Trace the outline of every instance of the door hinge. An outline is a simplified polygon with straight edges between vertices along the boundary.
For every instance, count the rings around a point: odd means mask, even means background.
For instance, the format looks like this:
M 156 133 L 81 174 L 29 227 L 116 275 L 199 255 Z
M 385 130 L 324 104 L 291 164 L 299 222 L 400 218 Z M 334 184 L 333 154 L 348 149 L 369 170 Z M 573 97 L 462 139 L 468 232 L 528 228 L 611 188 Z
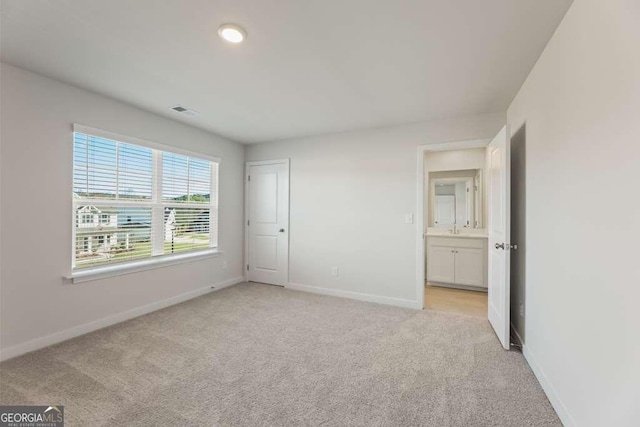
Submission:
M 247 272 L 249 270 L 249 266 L 247 263 L 246 269 L 247 267 Z
M 247 220 L 247 226 L 251 225 L 250 224 L 250 220 Z
M 250 175 L 248 175 L 248 181 L 250 181 Z

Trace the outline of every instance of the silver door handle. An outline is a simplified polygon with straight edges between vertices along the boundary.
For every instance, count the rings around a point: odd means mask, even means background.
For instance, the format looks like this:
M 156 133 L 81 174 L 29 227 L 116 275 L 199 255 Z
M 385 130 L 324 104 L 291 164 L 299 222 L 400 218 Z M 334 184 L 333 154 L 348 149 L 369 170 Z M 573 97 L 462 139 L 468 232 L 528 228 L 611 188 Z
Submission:
M 279 230 L 280 233 L 284 233 L 285 231 L 285 229 L 283 228 Z
M 496 249 L 503 249 L 504 251 L 505 247 L 505 244 L 503 243 L 496 243 L 495 246 Z

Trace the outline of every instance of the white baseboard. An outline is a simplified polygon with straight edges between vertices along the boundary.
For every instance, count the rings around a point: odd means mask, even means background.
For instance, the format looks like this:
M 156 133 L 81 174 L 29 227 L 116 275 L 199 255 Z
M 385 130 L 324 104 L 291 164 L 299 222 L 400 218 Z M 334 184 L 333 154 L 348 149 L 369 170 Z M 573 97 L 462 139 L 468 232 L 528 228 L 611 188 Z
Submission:
M 302 291 L 325 295 L 347 298 L 363 301 L 409 308 L 420 310 L 422 310 L 423 306 L 424 305 L 416 301 L 373 295 L 341 290 L 317 287 L 292 283 L 288 283 L 285 287 L 289 289 Z
M 524 356 L 539 382 L 561 421 L 565 427 L 573 427 L 577 425 L 564 404 L 561 400 L 556 390 L 538 363 L 535 357 L 527 345 L 523 345 L 522 351 Z
M 440 287 L 455 289 L 460 289 L 487 293 L 489 288 L 484 287 L 463 285 L 429 281 L 429 286 Z
M 91 332 L 170 306 L 192 299 L 210 292 L 215 291 L 240 283 L 244 282 L 244 277 L 238 277 L 223 282 L 214 284 L 198 289 L 167 299 L 108 316 L 104 318 L 38 338 L 0 350 L 0 361 L 2 361 L 53 345 L 87 333 Z

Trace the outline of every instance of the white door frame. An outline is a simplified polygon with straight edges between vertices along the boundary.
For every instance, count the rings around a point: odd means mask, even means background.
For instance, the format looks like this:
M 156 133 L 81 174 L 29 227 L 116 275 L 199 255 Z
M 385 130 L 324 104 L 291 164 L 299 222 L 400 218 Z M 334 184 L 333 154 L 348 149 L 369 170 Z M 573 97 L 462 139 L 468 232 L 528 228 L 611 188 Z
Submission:
M 287 257 L 287 265 L 285 285 L 289 283 L 289 257 L 290 235 L 290 206 L 291 202 L 290 195 L 290 188 L 291 184 L 290 177 L 290 159 L 286 158 L 287 159 L 279 159 L 256 161 L 251 161 L 245 162 L 245 180 L 244 203 L 244 263 L 243 267 L 244 273 L 244 280 L 249 281 L 249 274 L 247 266 L 249 261 L 249 227 L 248 223 L 249 217 L 249 209 L 250 205 L 249 198 L 249 175 L 250 167 L 253 166 L 277 164 L 286 164 L 288 173 L 288 186 L 287 188 L 289 204 L 287 223 L 287 243 L 286 247 Z
M 476 148 L 485 148 L 493 140 L 490 138 L 486 139 L 478 139 L 458 141 L 434 144 L 428 144 L 417 146 L 417 192 L 416 245 L 416 263 L 417 267 L 416 276 L 416 292 L 418 305 L 424 309 L 424 299 L 425 273 L 426 265 L 425 242 L 424 235 L 426 231 L 424 219 L 425 212 L 429 210 L 429 202 L 424 193 L 425 187 L 425 164 L 424 157 L 426 152 L 433 151 L 445 151 Z

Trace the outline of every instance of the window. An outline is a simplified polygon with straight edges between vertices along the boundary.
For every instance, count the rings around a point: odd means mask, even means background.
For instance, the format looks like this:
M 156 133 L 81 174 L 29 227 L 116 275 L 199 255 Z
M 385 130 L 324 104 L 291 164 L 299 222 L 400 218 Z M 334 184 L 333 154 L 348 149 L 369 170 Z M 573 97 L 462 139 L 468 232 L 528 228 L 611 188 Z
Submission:
M 169 257 L 173 254 L 200 251 L 217 247 L 217 221 L 218 199 L 217 195 L 218 161 L 184 153 L 163 151 L 155 144 L 124 137 L 113 136 L 105 132 L 76 126 L 74 134 L 73 191 L 75 225 L 74 234 L 74 270 L 161 256 Z
M 79 249 L 84 252 L 85 251 L 87 251 L 89 246 L 88 243 L 88 237 L 81 237 L 79 240 L 80 246 L 79 244 Z

